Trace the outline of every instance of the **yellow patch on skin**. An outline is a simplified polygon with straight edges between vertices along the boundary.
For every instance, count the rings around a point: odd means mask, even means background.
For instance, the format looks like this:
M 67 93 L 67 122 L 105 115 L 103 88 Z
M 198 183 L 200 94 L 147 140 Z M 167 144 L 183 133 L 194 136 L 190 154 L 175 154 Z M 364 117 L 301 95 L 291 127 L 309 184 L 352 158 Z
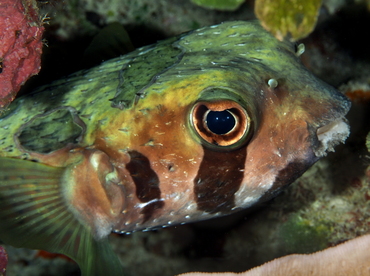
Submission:
M 183 79 L 166 82 L 165 87 L 157 87 L 163 84 L 153 84 L 149 89 L 146 96 L 142 99 L 139 99 L 137 104 L 126 110 L 113 109 L 108 111 L 115 114 L 109 114 L 109 124 L 102 125 L 96 134 L 97 138 L 105 139 L 108 146 L 120 149 L 128 148 L 137 150 L 141 146 L 146 145 L 155 147 L 162 146 L 168 146 L 174 143 L 165 144 L 161 137 L 170 135 L 172 140 L 181 139 L 181 150 L 185 147 L 193 147 L 200 142 L 190 134 L 187 115 L 192 106 L 199 98 L 201 91 L 212 85 L 225 85 L 223 80 L 227 78 L 227 75 L 219 71 L 212 71 L 203 74 L 188 76 Z

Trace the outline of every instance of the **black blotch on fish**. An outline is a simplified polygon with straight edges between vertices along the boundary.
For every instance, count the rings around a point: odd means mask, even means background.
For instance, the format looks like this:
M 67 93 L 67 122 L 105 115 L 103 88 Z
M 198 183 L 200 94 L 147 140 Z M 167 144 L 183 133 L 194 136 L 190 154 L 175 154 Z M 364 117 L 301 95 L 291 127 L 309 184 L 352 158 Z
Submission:
M 154 170 L 150 167 L 150 163 L 148 158 L 137 151 L 129 151 L 128 153 L 130 156 L 131 160 L 126 166 L 126 168 L 129 172 L 133 180 L 136 187 L 136 195 L 141 202 L 146 202 L 153 201 L 144 207 L 141 213 L 144 214 L 144 222 L 150 219 L 155 210 L 162 208 L 164 205 L 164 201 L 159 201 L 161 196 L 161 192 L 159 186 L 159 179 L 157 175 Z M 156 198 L 158 201 L 155 201 Z
M 198 210 L 202 210 L 210 213 L 223 212 L 229 212 L 235 205 L 234 198 L 234 194 L 238 191 L 244 177 L 244 166 L 247 154 L 245 147 L 229 152 L 220 152 L 210 150 L 203 146 L 204 152 L 204 156 L 197 175 L 194 181 L 194 192 Z

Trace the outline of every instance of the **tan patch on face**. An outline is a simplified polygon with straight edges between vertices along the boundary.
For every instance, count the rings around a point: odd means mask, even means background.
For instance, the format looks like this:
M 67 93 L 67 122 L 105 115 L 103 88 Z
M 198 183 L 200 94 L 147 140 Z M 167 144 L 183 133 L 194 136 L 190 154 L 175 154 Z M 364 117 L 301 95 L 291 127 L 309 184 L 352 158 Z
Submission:
M 137 105 L 135 114 L 134 123 L 136 130 L 131 137 L 129 150 L 136 150 L 145 156 L 150 160 L 151 168 L 157 173 L 159 180 L 161 192 L 166 198 L 175 197 L 179 195 L 188 195 L 192 193 L 193 180 L 198 170 L 200 162 L 203 157 L 203 151 L 201 147 L 191 134 L 188 128 L 188 119 L 189 107 L 180 103 L 171 97 L 165 95 L 154 95 L 158 98 L 151 102 L 161 102 L 150 108 L 140 109 L 140 104 Z M 154 98 L 149 96 L 147 100 Z

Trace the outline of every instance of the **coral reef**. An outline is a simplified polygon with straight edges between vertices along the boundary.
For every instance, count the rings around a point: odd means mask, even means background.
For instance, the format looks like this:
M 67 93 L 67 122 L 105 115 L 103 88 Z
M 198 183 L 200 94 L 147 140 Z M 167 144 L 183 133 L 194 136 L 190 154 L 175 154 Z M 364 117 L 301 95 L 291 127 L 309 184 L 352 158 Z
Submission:
M 42 23 L 43 19 L 39 17 L 37 5 L 35 0 L 2 0 L 0 6 L 0 98 L 0 110 L 5 107 L 14 99 L 16 94 L 22 85 L 33 75 L 37 74 L 40 69 L 42 46 L 42 36 L 44 28 Z
M 155 42 L 153 35 L 158 35 L 162 38 L 171 36 L 200 27 L 219 23 L 228 20 L 246 20 L 255 18 L 251 5 L 243 4 L 236 12 L 228 12 L 204 9 L 190 2 L 192 1 L 175 0 L 171 1 L 165 0 L 152 1 L 148 0 L 131 1 L 127 0 L 104 0 L 100 1 L 92 0 L 65 0 L 63 1 L 57 1 L 42 5 L 40 8 L 43 13 L 47 13 L 51 16 L 50 26 L 47 26 L 48 32 L 53 34 L 62 39 L 72 39 L 76 36 L 92 35 L 101 27 L 113 22 L 117 22 L 125 26 L 131 36 L 135 37 L 140 36 L 144 44 Z

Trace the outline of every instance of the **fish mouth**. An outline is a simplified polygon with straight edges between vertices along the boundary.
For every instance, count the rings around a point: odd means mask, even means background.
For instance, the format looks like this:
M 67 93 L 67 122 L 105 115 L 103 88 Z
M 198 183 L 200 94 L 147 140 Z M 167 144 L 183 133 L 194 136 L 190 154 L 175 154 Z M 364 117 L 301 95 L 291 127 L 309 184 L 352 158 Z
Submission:
M 334 147 L 340 143 L 344 143 L 349 135 L 350 131 L 349 126 L 346 119 L 344 117 L 333 121 L 323 126 L 318 128 L 316 131 L 317 138 L 319 142 L 319 146 L 314 149 L 314 152 L 317 157 L 321 157 L 326 156 L 327 152 L 335 152 Z

